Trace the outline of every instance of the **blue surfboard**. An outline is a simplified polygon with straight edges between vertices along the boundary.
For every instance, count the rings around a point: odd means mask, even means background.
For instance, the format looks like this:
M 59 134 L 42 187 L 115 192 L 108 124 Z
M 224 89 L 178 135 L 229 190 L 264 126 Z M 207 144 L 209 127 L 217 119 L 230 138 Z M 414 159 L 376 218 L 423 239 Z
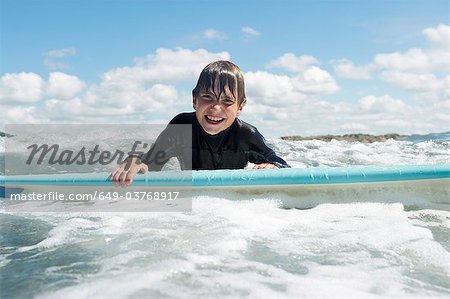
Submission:
M 248 170 L 175 171 L 150 172 L 136 175 L 131 186 L 124 190 L 157 190 L 158 188 L 166 190 L 189 190 L 188 195 L 204 194 L 223 197 L 225 193 L 240 194 L 232 198 L 281 198 L 286 207 L 309 208 L 324 203 L 380 202 L 385 203 L 399 202 L 410 207 L 428 208 L 450 210 L 450 164 L 432 164 L 424 165 L 368 166 L 303 168 Z M 115 191 L 123 188 L 114 188 L 109 178 L 110 173 L 67 173 L 63 174 L 0 176 L 0 197 L 7 197 L 15 193 L 48 192 L 52 191 L 65 192 L 81 192 L 100 190 Z

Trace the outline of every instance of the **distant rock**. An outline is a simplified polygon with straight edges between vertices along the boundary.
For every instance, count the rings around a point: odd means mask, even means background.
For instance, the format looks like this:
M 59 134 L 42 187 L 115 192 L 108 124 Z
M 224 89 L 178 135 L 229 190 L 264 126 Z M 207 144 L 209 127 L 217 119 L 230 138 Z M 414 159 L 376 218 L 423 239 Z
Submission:
M 281 137 L 281 139 L 291 141 L 314 140 L 319 140 L 328 142 L 334 139 L 334 140 L 354 142 L 358 141 L 359 142 L 366 143 L 381 142 L 385 141 L 389 139 L 395 139 L 408 137 L 408 135 L 402 135 L 394 133 L 387 134 L 381 135 L 374 135 L 358 133 L 356 134 L 334 135 L 329 135 L 307 136 L 306 137 L 300 136 L 287 136 Z
M 0 132 L 0 137 L 13 137 L 14 135 L 9 134 L 2 132 Z

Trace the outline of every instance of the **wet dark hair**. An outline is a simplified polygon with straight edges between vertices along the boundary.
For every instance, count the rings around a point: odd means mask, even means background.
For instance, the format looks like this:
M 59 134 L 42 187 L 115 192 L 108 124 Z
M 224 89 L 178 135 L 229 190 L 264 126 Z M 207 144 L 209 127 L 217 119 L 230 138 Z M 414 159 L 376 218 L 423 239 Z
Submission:
M 216 61 L 209 64 L 203 69 L 200 75 L 196 86 L 191 93 L 196 100 L 201 92 L 211 91 L 218 97 L 227 87 L 232 94 L 233 94 L 239 105 L 246 102 L 244 77 L 238 66 L 229 61 L 219 60 L 221 61 Z

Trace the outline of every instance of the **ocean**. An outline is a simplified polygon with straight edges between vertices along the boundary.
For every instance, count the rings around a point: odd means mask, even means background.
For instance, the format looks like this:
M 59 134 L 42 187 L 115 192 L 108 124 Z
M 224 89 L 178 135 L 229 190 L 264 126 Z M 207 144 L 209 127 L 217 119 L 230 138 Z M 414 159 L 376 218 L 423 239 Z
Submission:
M 391 198 L 371 203 L 354 202 L 334 205 L 332 199 L 309 209 L 288 208 L 283 202 L 283 195 L 257 196 L 227 196 L 222 193 L 207 192 L 193 197 L 191 212 L 103 213 L 98 212 L 38 213 L 14 213 L 6 211 L 0 204 L 0 298 L 360 298 L 450 298 L 450 211 L 406 208 Z M 450 133 L 414 135 L 402 139 L 366 144 L 358 142 L 336 141 L 327 142 L 315 140 L 302 141 L 268 140 L 272 147 L 294 167 L 329 167 L 359 165 L 385 165 L 450 163 Z M 0 151 L 4 153 L 4 137 L 0 137 Z M 19 137 L 13 143 L 30 142 Z M 76 145 L 82 141 L 70 140 Z

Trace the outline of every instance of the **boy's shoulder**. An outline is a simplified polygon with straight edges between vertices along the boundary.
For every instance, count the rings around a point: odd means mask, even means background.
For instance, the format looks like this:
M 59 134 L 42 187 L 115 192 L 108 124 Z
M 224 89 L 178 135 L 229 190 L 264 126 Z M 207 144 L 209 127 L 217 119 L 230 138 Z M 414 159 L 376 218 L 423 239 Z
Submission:
M 265 144 L 265 139 L 264 137 L 258 130 L 255 126 L 248 123 L 238 118 L 236 118 L 236 120 L 234 124 L 236 127 L 236 135 L 235 135 L 240 142 L 243 142 L 249 144 L 258 145 Z
M 260 134 L 256 127 L 238 118 L 236 118 L 236 125 L 242 133 L 250 134 L 251 135 L 256 134 Z
M 169 123 L 170 124 L 192 124 L 194 123 L 196 118 L 195 113 L 196 112 L 188 112 L 184 113 L 181 113 L 175 116 Z

